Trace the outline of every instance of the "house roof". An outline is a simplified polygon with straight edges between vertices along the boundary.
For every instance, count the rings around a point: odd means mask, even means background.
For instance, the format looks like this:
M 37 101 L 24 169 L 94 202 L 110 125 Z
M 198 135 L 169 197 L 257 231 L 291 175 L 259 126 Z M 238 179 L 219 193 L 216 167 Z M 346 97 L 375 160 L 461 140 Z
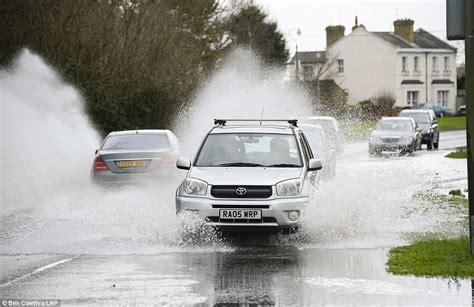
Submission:
M 414 43 L 411 43 L 401 37 L 397 35 L 392 32 L 370 32 L 381 38 L 388 42 L 394 46 L 401 48 L 405 48 L 410 49 L 410 48 L 427 49 L 446 49 L 456 51 L 456 48 L 447 43 L 423 29 L 419 29 L 413 33 L 414 37 Z
M 313 63 L 325 63 L 326 61 L 326 52 L 324 51 L 306 51 L 302 52 L 297 52 L 298 61 L 299 61 L 303 64 L 308 63 L 306 64 Z M 295 62 L 295 54 L 290 61 L 289 63 L 291 64 Z

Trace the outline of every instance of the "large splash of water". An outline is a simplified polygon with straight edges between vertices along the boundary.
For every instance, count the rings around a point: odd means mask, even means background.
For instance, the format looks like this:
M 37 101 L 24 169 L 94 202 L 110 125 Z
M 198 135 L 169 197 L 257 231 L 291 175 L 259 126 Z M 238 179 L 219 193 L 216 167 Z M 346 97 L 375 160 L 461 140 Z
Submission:
M 176 118 L 174 128 L 184 146 L 185 152 L 190 155 L 194 154 L 200 141 L 213 125 L 213 118 L 248 119 L 258 119 L 262 117 L 269 119 L 306 118 L 310 113 L 310 101 L 308 96 L 302 91 L 284 82 L 284 71 L 266 67 L 249 49 L 236 49 L 227 56 L 222 65 L 204 84 L 202 88 L 198 93 L 190 107 L 179 114 Z
M 37 56 L 25 50 L 18 57 L 9 71 L 0 71 L 0 86 L 2 110 L 1 123 L 2 140 L 1 145 L 1 170 L 2 182 L 1 205 L 3 213 L 24 207 L 33 206 L 37 203 L 46 203 L 61 195 L 66 195 L 89 184 L 88 175 L 94 151 L 98 144 L 98 137 L 84 113 L 82 99 L 76 90 L 67 84 Z
M 26 253 L 47 252 L 80 254 L 95 253 L 103 254 L 156 253 L 187 250 L 188 242 L 183 242 L 182 231 L 199 229 L 199 222 L 192 217 L 181 219 L 175 217 L 174 194 L 176 186 L 151 183 L 147 186 L 122 188 L 108 193 L 89 185 L 89 173 L 94 151 L 100 139 L 84 114 L 82 97 L 38 57 L 25 50 L 14 63 L 10 71 L 0 71 L 2 100 L 2 133 L 1 152 L 2 196 L 1 200 L 0 253 Z M 429 186 L 434 172 L 416 162 L 413 157 L 374 161 L 367 158 L 366 147 L 362 145 L 338 162 L 337 176 L 334 180 L 321 184 L 315 192 L 312 204 L 305 213 L 303 237 L 309 237 L 310 246 L 337 247 L 374 247 L 398 244 L 404 232 L 426 231 L 432 228 L 440 216 L 437 211 L 425 212 L 406 216 L 404 207 L 412 202 L 412 194 Z M 308 96 L 283 82 L 283 72 L 267 68 L 247 50 L 236 50 L 223 62 L 221 67 L 203 86 L 192 105 L 177 116 L 174 129 L 189 156 L 193 155 L 200 141 L 213 124 L 213 118 L 260 118 L 263 109 L 265 118 L 305 117 L 311 113 Z M 224 247 L 214 231 L 207 229 L 197 235 L 203 251 Z

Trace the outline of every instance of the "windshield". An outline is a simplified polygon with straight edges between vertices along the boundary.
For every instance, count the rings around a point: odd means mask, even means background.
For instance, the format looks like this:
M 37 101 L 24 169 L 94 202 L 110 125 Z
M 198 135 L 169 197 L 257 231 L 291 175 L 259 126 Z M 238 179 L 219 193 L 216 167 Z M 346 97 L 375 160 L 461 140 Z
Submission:
M 381 120 L 377 125 L 376 130 L 379 131 L 411 131 L 412 127 L 411 123 L 407 120 Z
M 136 149 L 160 149 L 158 150 L 166 149 L 170 148 L 167 136 L 164 134 L 128 134 L 124 135 L 119 135 L 109 136 L 106 140 L 101 150 L 113 150 Z
M 248 167 L 301 167 L 302 165 L 296 139 L 294 135 L 271 134 L 210 134 L 206 139 L 197 157 L 195 165 L 200 167 L 221 166 Z
M 400 116 L 405 117 L 410 117 L 414 119 L 418 124 L 422 123 L 426 124 L 430 122 L 430 118 L 429 114 L 425 113 L 401 113 Z

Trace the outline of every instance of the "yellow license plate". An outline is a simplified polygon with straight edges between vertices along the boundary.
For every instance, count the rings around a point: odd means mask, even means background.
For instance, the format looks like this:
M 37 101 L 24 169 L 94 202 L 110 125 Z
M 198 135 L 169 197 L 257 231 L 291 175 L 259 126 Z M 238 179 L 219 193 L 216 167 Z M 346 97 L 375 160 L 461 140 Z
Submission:
M 127 168 L 140 167 L 144 167 L 147 165 L 147 161 L 140 160 L 134 161 L 130 160 L 132 161 L 120 161 L 118 162 L 118 166 L 121 168 Z

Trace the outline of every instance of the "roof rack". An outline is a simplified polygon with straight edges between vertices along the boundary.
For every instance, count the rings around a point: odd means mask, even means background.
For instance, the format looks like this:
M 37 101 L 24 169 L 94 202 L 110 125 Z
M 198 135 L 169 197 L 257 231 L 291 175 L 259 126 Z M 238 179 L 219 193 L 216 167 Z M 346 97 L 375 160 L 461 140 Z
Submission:
M 295 127 L 299 127 L 297 125 L 298 120 L 296 119 L 214 119 L 214 123 L 215 125 L 226 126 L 226 125 L 228 121 L 237 122 L 260 122 L 260 126 L 263 122 L 286 122 L 291 125 Z

